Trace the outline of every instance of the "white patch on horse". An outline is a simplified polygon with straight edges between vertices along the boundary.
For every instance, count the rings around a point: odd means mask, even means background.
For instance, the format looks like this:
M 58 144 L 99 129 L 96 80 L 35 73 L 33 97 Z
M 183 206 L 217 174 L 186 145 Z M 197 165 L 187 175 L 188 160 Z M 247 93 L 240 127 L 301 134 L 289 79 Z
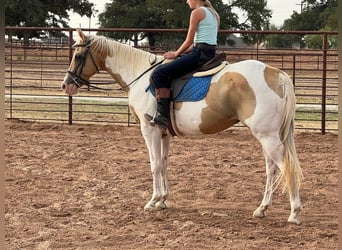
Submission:
M 199 101 L 195 102 L 184 102 L 182 105 L 181 109 L 177 110 L 175 110 L 176 121 L 176 125 L 178 129 L 181 134 L 191 135 L 198 134 L 202 133 L 199 127 L 199 126 L 202 122 L 202 110 L 208 106 L 204 98 L 204 100 Z

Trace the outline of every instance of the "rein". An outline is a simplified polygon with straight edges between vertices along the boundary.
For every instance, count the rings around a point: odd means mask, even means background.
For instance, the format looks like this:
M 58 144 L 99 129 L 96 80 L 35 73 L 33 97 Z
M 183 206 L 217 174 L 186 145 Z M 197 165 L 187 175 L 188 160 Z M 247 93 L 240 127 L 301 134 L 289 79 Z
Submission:
M 95 85 L 100 83 L 92 83 L 88 80 L 83 79 L 81 76 L 88 55 L 88 53 L 90 57 L 92 62 L 96 69 L 97 73 L 101 72 L 100 71 L 90 51 L 90 48 L 91 40 L 88 40 L 86 43 L 82 44 L 75 45 L 72 47 L 85 47 L 86 49 L 84 55 L 80 56 L 81 58 L 80 62 L 79 62 L 74 71 L 72 71 L 68 70 L 67 72 L 73 80 L 73 84 L 77 86 L 79 89 L 82 85 L 86 85 L 86 86 L 94 89 L 103 90 L 111 90 L 109 89 L 103 88 L 95 86 Z M 137 77 L 128 84 L 125 86 L 120 88 L 119 90 L 123 90 L 134 84 L 137 81 L 144 75 L 151 70 L 163 62 L 165 59 L 162 60 L 156 63 L 156 57 L 157 59 L 156 55 L 155 57 L 152 61 L 150 60 L 151 67 L 147 69 Z
M 133 84 L 141 78 L 141 77 L 154 68 L 164 62 L 165 59 L 162 60 L 152 65 L 150 65 L 152 66 L 148 68 L 142 73 L 128 84 L 125 86 L 120 88 L 120 90 L 123 90 L 127 88 Z

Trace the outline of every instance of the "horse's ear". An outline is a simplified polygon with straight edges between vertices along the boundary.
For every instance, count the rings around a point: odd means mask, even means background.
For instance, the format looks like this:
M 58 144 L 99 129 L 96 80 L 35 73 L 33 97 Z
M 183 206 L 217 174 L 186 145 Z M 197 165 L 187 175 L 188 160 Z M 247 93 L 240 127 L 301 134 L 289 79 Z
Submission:
M 87 39 L 85 35 L 82 31 L 81 28 L 76 28 L 76 30 L 80 38 L 81 43 L 82 42 L 86 42 Z

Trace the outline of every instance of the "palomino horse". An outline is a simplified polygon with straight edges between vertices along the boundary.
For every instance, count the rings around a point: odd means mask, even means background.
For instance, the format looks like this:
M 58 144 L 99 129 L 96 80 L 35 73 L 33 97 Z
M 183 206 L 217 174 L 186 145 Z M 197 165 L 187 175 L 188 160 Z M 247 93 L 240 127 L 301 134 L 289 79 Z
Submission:
M 295 97 L 291 80 L 287 74 L 277 69 L 258 61 L 252 60 L 248 60 L 229 64 L 212 78 L 208 93 L 205 98 L 199 101 L 177 103 L 174 107 L 174 115 L 175 125 L 180 135 L 212 134 L 227 129 L 239 121 L 248 127 L 252 133 L 262 145 L 266 163 L 266 185 L 263 199 L 260 205 L 254 212 L 253 217 L 264 217 L 266 209 L 271 205 L 273 192 L 280 182 L 289 193 L 291 210 L 288 222 L 299 224 L 297 216 L 301 209 L 301 204 L 299 194 L 299 188 L 302 177 L 302 173 L 296 152 L 294 141 L 294 129 Z M 166 208 L 165 202 L 169 194 L 167 173 L 168 155 L 171 135 L 166 135 L 156 126 L 152 126 L 144 117 L 144 113 L 153 114 L 156 109 L 156 99 L 148 89 L 151 70 L 151 59 L 161 62 L 163 58 L 104 37 L 90 35 L 86 35 L 78 28 L 79 39 L 74 45 L 75 51 L 70 65 L 63 82 L 62 87 L 66 94 L 75 95 L 81 85 L 90 85 L 89 78 L 100 70 L 107 71 L 128 94 L 129 106 L 139 120 L 142 134 L 144 138 L 148 149 L 153 179 L 153 192 L 151 200 L 146 204 L 145 209 L 161 209 Z M 274 174 L 280 169 L 278 177 Z

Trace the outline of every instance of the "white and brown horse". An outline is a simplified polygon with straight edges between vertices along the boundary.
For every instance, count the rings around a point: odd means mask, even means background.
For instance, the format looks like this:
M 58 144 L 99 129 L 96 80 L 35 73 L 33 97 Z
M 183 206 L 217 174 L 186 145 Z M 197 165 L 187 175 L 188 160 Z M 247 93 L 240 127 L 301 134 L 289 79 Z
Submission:
M 212 78 L 207 96 L 202 100 L 194 102 L 186 102 L 178 103 L 174 108 L 175 126 L 181 135 L 212 134 L 227 129 L 239 121 L 248 127 L 257 140 L 261 143 L 265 157 L 267 178 L 263 200 L 260 205 L 254 212 L 254 217 L 264 217 L 266 209 L 271 205 L 273 192 L 279 182 L 282 182 L 289 193 L 291 211 L 288 221 L 293 223 L 300 224 L 297 216 L 301 209 L 299 188 L 302 177 L 302 172 L 297 157 L 294 141 L 294 131 L 295 97 L 291 80 L 287 74 L 280 70 L 255 60 L 247 60 L 236 63 L 229 64 Z M 156 99 L 147 89 L 151 72 L 147 70 L 151 67 L 151 57 L 160 62 L 163 58 L 104 37 L 91 35 L 86 35 L 78 28 L 79 39 L 75 44 L 75 51 L 70 65 L 63 82 L 62 87 L 66 94 L 73 95 L 77 93 L 80 86 L 89 83 L 89 78 L 100 70 L 107 71 L 123 89 L 127 90 L 130 107 L 140 121 L 141 131 L 148 148 L 153 179 L 153 192 L 151 200 L 146 204 L 145 209 L 159 209 L 166 208 L 165 202 L 169 194 L 168 185 L 167 169 L 170 140 L 170 135 L 163 136 L 162 131 L 156 126 L 151 126 L 144 117 L 145 113 L 153 114 L 156 109 Z M 280 169 L 277 179 L 275 174 Z

